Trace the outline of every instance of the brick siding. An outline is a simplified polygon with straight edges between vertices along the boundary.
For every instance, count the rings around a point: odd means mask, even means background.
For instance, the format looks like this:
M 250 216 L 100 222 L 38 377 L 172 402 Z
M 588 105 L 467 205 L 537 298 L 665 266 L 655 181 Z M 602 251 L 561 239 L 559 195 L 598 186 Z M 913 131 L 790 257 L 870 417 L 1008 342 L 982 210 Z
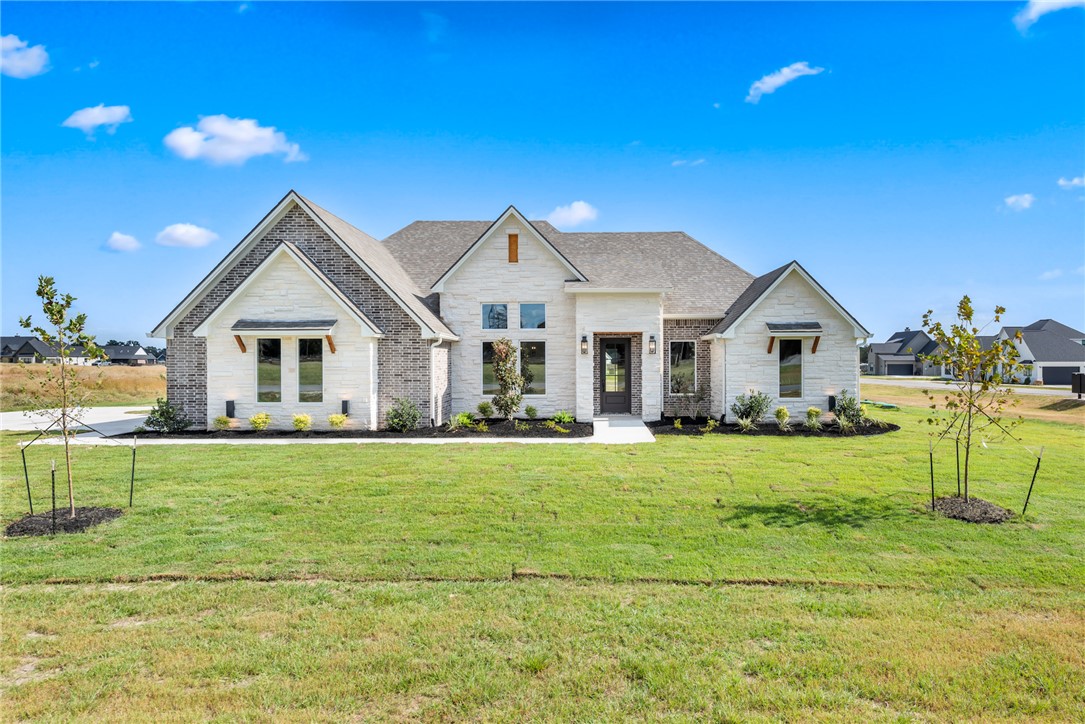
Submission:
M 629 362 L 626 376 L 631 379 L 631 415 L 642 416 L 642 380 L 643 376 L 642 363 L 642 344 L 641 333 L 594 333 L 593 389 L 594 409 L 594 415 L 601 415 L 601 351 L 603 338 L 629 338 L 630 342 Z
M 696 341 L 696 384 L 698 388 L 703 387 L 706 391 L 711 390 L 711 342 L 699 339 L 714 327 L 720 320 L 686 319 L 663 319 L 663 344 L 659 352 L 664 356 L 663 397 L 663 407 L 664 415 L 671 416 L 677 415 L 680 410 L 685 413 L 683 396 L 670 394 L 670 341 Z M 701 406 L 701 414 L 709 414 L 710 402 L 707 396 Z

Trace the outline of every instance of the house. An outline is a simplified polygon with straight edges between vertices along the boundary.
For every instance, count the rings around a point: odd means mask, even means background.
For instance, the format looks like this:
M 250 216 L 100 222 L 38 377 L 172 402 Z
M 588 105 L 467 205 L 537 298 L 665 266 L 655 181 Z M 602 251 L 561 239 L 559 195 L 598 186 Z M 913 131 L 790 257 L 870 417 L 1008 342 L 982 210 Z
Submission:
M 155 360 L 154 356 L 149 353 L 141 346 L 137 345 L 119 344 L 115 345 L 103 345 L 102 349 L 105 354 L 106 358 L 111 365 L 122 365 L 135 366 L 153 364 Z
M 893 333 L 886 342 L 870 344 L 868 355 L 868 367 L 871 374 L 890 376 L 946 376 L 946 370 L 944 366 L 933 364 L 923 357 L 935 354 L 940 346 L 921 330 L 912 330 L 906 327 L 904 331 Z
M 12 336 L 0 338 L 0 362 L 29 364 L 42 363 L 60 363 L 60 354 L 58 349 L 33 336 Z M 68 350 L 67 363 L 82 366 L 91 363 L 81 346 L 73 346 Z
M 1071 374 L 1079 372 L 1085 373 L 1085 334 L 1051 319 L 1042 319 L 1024 327 L 1003 327 L 994 338 L 1002 340 L 1015 338 L 1018 331 L 1022 338 L 1014 342 L 1019 354 L 1018 361 L 1024 367 L 1015 377 L 1016 381 L 1050 385 L 1071 385 Z
M 380 242 L 291 190 L 149 334 L 169 340 L 168 397 L 192 419 L 208 423 L 229 410 L 238 418 L 269 411 L 276 427 L 290 427 L 292 414 L 307 412 L 317 421 L 345 409 L 359 427 L 381 427 L 396 398 L 412 399 L 430 425 L 442 425 L 456 412 L 473 409 L 496 392 L 490 365 L 493 341 L 504 336 L 516 342 L 528 379 L 523 400 L 544 415 L 567 409 L 584 422 L 598 415 L 629 414 L 649 421 L 677 412 L 697 389 L 704 392 L 706 412 L 721 418 L 738 395 L 758 389 L 799 415 L 811 404 L 827 410 L 829 394 L 858 388 L 858 346 L 870 333 L 795 261 L 757 278 L 682 232 L 564 233 L 543 221 L 529 221 L 511 206 L 492 221 L 416 221 Z

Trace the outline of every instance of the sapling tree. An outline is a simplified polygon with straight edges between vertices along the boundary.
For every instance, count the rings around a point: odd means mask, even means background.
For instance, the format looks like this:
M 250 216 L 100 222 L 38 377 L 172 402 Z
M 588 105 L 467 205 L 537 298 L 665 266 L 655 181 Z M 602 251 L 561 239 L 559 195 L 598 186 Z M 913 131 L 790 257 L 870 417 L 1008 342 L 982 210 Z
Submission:
M 79 421 L 89 391 L 69 356 L 81 348 L 87 359 L 103 359 L 104 353 L 95 343 L 93 336 L 86 333 L 86 314 L 71 315 L 71 308 L 75 300 L 72 295 L 58 293 L 53 277 L 39 276 L 36 294 L 41 300 L 45 321 L 42 325 L 34 325 L 30 316 L 20 319 L 20 325 L 35 334 L 42 342 L 55 350 L 59 358 L 59 364 L 35 367 L 38 388 L 33 397 L 33 411 L 44 417 L 53 425 L 59 426 L 64 445 L 70 517 L 75 518 L 75 507 L 70 442 Z
M 1012 434 L 1011 430 L 1022 421 L 1019 417 L 1010 420 L 1004 417 L 1009 408 L 1018 404 L 1011 391 L 1003 385 L 1003 380 L 1011 380 L 1020 368 L 1015 341 L 1022 339 L 1019 331 L 1010 339 L 995 338 L 987 348 L 979 337 L 985 326 L 998 324 L 1005 311 L 1004 307 L 996 306 L 992 320 L 982 328 L 973 323 L 974 312 L 970 298 L 966 294 L 957 305 L 956 322 L 947 327 L 933 319 L 933 311 L 929 309 L 923 318 L 923 330 L 939 345 L 934 353 L 920 357 L 936 365 L 943 365 L 955 373 L 948 392 L 926 390 L 932 412 L 927 421 L 935 430 L 938 439 L 953 438 L 963 449 L 963 494 L 966 502 L 969 498 L 970 464 L 973 447 Z M 935 415 L 940 405 L 945 410 L 945 416 Z
M 492 363 L 494 378 L 498 385 L 498 393 L 492 397 L 493 407 L 507 420 L 511 420 L 519 408 L 522 401 L 525 381 L 517 363 L 517 353 L 514 345 L 508 338 L 500 338 L 492 343 L 493 354 Z

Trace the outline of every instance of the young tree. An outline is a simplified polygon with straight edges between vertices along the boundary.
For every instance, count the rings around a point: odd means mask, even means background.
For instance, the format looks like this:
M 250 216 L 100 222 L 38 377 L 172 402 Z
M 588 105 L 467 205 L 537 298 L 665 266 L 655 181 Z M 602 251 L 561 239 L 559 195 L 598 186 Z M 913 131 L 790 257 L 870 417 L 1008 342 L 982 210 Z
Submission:
M 35 401 L 36 412 L 60 427 L 63 438 L 68 487 L 70 516 L 75 518 L 75 509 L 70 442 L 86 397 L 81 393 L 85 382 L 78 376 L 76 366 L 68 359 L 73 351 L 82 348 L 86 357 L 100 360 L 104 355 L 91 336 L 85 332 L 86 314 L 69 315 L 75 298 L 68 294 L 58 294 L 53 277 L 39 276 L 36 294 L 41 300 L 46 322 L 40 326 L 33 326 L 30 315 L 20 319 L 20 326 L 33 332 L 42 342 L 56 350 L 60 360 L 58 365 L 42 365 L 37 380 L 39 388 Z
M 508 338 L 501 338 L 492 343 L 493 351 L 492 366 L 495 380 L 499 387 L 498 393 L 492 398 L 492 402 L 497 411 L 507 420 L 511 420 L 519 408 L 522 401 L 525 382 L 517 364 L 517 353 L 514 345 Z
M 979 337 L 983 329 L 973 324 L 974 313 L 970 298 L 966 294 L 957 306 L 957 322 L 946 328 L 933 320 L 933 311 L 929 309 L 923 318 L 923 329 L 939 345 L 934 354 L 922 356 L 935 365 L 945 365 L 955 376 L 947 395 L 926 390 L 932 412 L 936 411 L 940 401 L 948 416 L 931 415 L 926 422 L 939 430 L 939 440 L 952 436 L 964 451 L 963 490 L 965 502 L 969 497 L 970 464 L 972 448 L 992 437 L 1008 436 L 1021 419 L 1003 420 L 1007 408 L 1017 404 L 1010 389 L 1003 387 L 1003 380 L 1010 380 L 1020 368 L 1015 341 L 1022 339 L 1019 331 L 1013 339 L 996 339 L 985 349 Z M 998 305 L 990 324 L 998 324 L 1006 309 Z

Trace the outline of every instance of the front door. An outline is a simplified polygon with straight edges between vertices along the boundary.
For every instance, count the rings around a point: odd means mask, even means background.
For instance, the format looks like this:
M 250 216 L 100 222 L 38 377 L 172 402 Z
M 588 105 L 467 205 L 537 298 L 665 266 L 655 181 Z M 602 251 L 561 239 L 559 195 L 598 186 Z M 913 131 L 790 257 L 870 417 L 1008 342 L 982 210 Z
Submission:
M 630 342 L 629 338 L 603 338 L 600 348 L 600 369 L 601 377 L 600 384 L 601 396 L 600 407 L 601 413 L 631 413 L 631 382 L 629 358 Z

